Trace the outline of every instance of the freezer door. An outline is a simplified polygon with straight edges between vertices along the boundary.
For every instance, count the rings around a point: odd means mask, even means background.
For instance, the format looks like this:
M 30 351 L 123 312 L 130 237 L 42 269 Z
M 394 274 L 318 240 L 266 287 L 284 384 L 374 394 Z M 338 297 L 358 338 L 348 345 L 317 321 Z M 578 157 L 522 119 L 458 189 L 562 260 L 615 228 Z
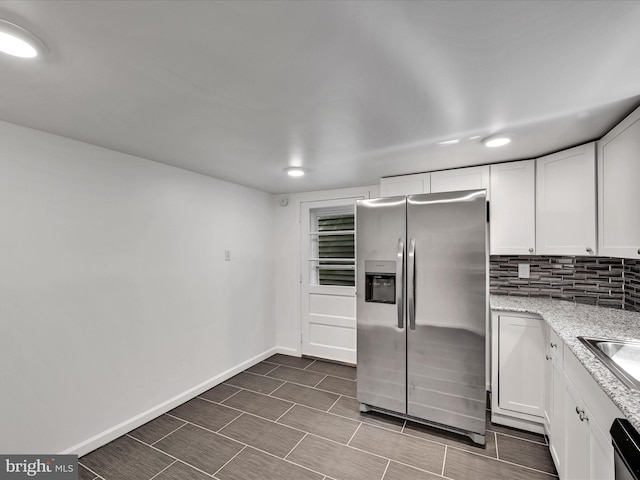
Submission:
M 405 270 L 404 266 L 406 222 L 406 197 L 391 197 L 357 201 L 356 208 L 357 341 L 357 398 L 360 403 L 405 414 L 406 410 L 406 342 L 404 296 Z
M 407 352 L 408 414 L 432 422 L 485 436 L 485 347 L 487 300 L 486 190 L 480 190 L 413 196 L 408 197 L 408 265 L 407 281 L 408 313 Z

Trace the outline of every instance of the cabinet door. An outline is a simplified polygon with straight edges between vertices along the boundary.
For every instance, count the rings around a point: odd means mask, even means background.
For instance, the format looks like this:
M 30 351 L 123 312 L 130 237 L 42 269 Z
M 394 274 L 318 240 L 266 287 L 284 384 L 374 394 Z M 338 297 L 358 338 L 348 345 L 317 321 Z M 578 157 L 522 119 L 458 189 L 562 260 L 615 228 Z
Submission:
M 591 143 L 536 159 L 536 253 L 552 255 L 595 255 L 596 247 L 596 182 L 595 143 Z
M 550 344 L 550 328 L 548 324 L 544 323 L 543 324 L 545 343 L 544 381 L 544 389 L 543 408 L 545 431 L 549 437 L 551 434 L 551 424 L 553 417 L 553 360 Z
M 490 170 L 490 183 L 492 195 L 490 206 L 490 253 L 510 255 L 529 254 L 535 254 L 535 160 L 522 161 L 491 165 Z
M 637 220 L 640 201 L 640 189 L 638 185 L 640 177 L 640 109 L 637 109 L 598 142 L 598 231 L 599 255 L 632 258 L 640 258 L 640 224 Z
M 595 480 L 615 480 L 614 452 L 610 437 L 603 432 L 597 423 L 589 421 L 590 432 L 589 467 L 590 479 Z
M 544 364 L 545 360 L 543 323 L 542 319 L 499 315 L 499 343 L 498 352 L 499 376 L 498 401 L 500 408 L 536 416 L 543 418 Z
M 550 451 L 560 478 L 563 478 L 563 470 L 565 461 L 564 456 L 565 427 L 564 410 L 564 374 L 562 370 L 562 366 L 554 363 L 552 374 L 553 390 L 552 394 L 553 412 L 550 421 L 551 430 L 550 428 L 549 443 Z
M 490 200 L 490 173 L 489 166 L 481 166 L 479 167 L 472 167 L 433 172 L 431 174 L 431 193 L 478 189 L 487 189 L 487 199 Z
M 430 193 L 430 173 L 421 173 L 423 174 L 406 175 L 402 176 L 382 178 L 380 185 L 381 197 L 400 196 L 424 193 Z
M 589 473 L 590 467 L 590 434 L 588 421 L 580 418 L 579 410 L 584 409 L 584 403 L 571 383 L 565 375 L 564 402 L 565 432 L 564 454 L 564 476 L 563 480 L 587 480 L 591 477 Z

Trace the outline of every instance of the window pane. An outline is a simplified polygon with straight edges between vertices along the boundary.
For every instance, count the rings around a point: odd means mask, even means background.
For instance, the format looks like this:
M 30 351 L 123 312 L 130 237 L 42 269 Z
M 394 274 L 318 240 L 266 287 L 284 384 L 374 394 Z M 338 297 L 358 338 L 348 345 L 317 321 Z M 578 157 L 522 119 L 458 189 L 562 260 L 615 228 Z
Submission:
M 319 235 L 317 239 L 318 245 L 318 259 L 326 258 L 326 261 L 320 260 L 318 267 L 318 285 L 355 286 L 355 272 L 353 268 L 355 264 L 355 254 L 354 233 L 349 234 Z M 335 215 L 325 215 L 317 217 L 317 232 L 343 231 L 354 230 L 354 214 L 337 214 Z M 337 261 L 328 259 L 351 259 L 350 263 L 344 260 L 338 263 L 343 268 L 335 269 Z

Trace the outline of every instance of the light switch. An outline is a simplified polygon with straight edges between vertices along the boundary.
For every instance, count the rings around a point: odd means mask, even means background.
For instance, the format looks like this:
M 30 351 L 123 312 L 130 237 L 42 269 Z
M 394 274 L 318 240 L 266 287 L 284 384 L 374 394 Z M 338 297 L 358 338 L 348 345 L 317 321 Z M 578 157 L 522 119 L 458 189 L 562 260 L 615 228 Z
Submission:
M 225 250 L 225 261 L 231 261 L 231 251 L 229 250 Z
M 518 264 L 518 278 L 525 279 L 531 278 L 530 277 L 530 264 Z

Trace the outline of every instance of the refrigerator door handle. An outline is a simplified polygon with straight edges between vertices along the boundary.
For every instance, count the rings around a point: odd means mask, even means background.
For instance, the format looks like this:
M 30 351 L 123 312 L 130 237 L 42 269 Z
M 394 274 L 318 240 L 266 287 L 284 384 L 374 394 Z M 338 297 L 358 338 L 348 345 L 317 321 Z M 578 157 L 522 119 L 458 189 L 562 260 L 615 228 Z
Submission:
M 410 239 L 409 246 L 408 257 L 407 280 L 407 287 L 409 327 L 410 330 L 415 330 L 416 327 L 415 322 L 415 239 Z
M 404 299 L 403 295 L 404 291 L 404 284 L 403 280 L 404 272 L 404 239 L 398 239 L 398 248 L 396 266 L 396 299 L 398 320 L 397 325 L 399 329 L 404 329 Z

